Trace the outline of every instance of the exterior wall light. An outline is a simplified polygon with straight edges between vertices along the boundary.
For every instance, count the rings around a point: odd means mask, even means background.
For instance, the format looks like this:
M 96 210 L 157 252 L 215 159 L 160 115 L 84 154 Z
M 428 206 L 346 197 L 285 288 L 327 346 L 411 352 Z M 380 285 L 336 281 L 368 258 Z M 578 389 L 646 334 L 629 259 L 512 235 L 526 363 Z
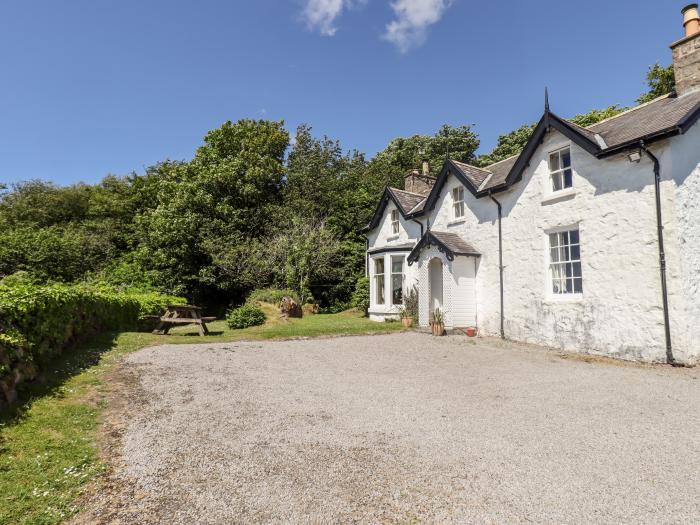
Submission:
M 639 163 L 641 160 L 641 153 L 638 151 L 631 153 L 628 156 L 629 161 L 633 163 Z

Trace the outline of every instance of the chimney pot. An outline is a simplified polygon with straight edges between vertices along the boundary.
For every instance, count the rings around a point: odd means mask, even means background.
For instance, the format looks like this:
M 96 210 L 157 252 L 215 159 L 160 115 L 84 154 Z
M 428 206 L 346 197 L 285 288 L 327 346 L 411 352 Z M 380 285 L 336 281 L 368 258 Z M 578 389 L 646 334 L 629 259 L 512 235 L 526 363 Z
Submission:
M 428 160 L 423 160 L 422 163 L 422 174 L 425 175 L 429 175 L 430 171 L 429 162 Z
M 683 24 L 685 29 L 685 36 L 689 37 L 694 35 L 700 33 L 700 15 L 698 11 L 698 4 L 694 3 L 687 6 L 682 9 L 682 13 L 684 18 Z
M 671 45 L 676 83 L 676 90 L 679 96 L 700 90 L 700 16 L 698 10 L 698 4 L 694 3 L 686 6 L 682 11 L 685 36 L 680 40 Z

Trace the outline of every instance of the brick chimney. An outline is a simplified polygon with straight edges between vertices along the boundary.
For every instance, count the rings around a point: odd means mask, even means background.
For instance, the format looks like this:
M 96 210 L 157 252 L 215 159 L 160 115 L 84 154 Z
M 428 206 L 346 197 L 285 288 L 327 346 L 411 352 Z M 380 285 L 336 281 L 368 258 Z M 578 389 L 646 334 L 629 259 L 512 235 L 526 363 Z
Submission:
M 685 36 L 680 40 L 671 45 L 676 83 L 676 90 L 679 96 L 695 91 L 700 90 L 700 16 L 698 10 L 698 4 L 691 4 L 682 9 Z

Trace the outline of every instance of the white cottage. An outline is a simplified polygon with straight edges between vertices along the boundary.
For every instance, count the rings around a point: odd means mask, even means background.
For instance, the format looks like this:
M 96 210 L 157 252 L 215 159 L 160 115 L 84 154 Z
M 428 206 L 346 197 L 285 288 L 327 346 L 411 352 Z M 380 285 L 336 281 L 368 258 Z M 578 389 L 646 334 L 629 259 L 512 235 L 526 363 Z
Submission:
M 700 360 L 700 125 L 695 125 L 700 117 L 700 18 L 695 4 L 683 9 L 686 36 L 672 45 L 677 91 L 585 129 L 556 116 L 546 103 L 544 113 L 521 154 L 482 169 L 448 159 L 437 177 L 431 177 L 427 169 L 407 175 L 405 189 L 387 188 L 373 218 L 365 230 L 368 242 L 367 265 L 371 293 L 370 316 L 377 321 L 396 316 L 406 290 L 415 285 L 419 292 L 419 326 L 428 326 L 435 307 L 444 311 L 446 328 L 476 327 L 481 334 L 565 349 L 639 360 L 691 364 Z

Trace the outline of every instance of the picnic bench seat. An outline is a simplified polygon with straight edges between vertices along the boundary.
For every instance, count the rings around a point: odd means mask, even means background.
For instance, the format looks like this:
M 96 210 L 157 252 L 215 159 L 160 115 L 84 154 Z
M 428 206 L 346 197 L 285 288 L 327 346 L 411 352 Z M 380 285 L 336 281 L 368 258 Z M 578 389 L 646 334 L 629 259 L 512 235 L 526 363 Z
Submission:
M 209 333 L 206 323 L 214 321 L 216 317 L 201 317 L 201 307 L 190 305 L 168 305 L 165 313 L 161 316 L 150 316 L 160 321 L 157 327 L 153 331 L 154 334 L 158 334 L 167 335 L 170 329 L 174 325 L 178 325 L 193 324 L 197 325 L 199 335 L 203 336 Z

